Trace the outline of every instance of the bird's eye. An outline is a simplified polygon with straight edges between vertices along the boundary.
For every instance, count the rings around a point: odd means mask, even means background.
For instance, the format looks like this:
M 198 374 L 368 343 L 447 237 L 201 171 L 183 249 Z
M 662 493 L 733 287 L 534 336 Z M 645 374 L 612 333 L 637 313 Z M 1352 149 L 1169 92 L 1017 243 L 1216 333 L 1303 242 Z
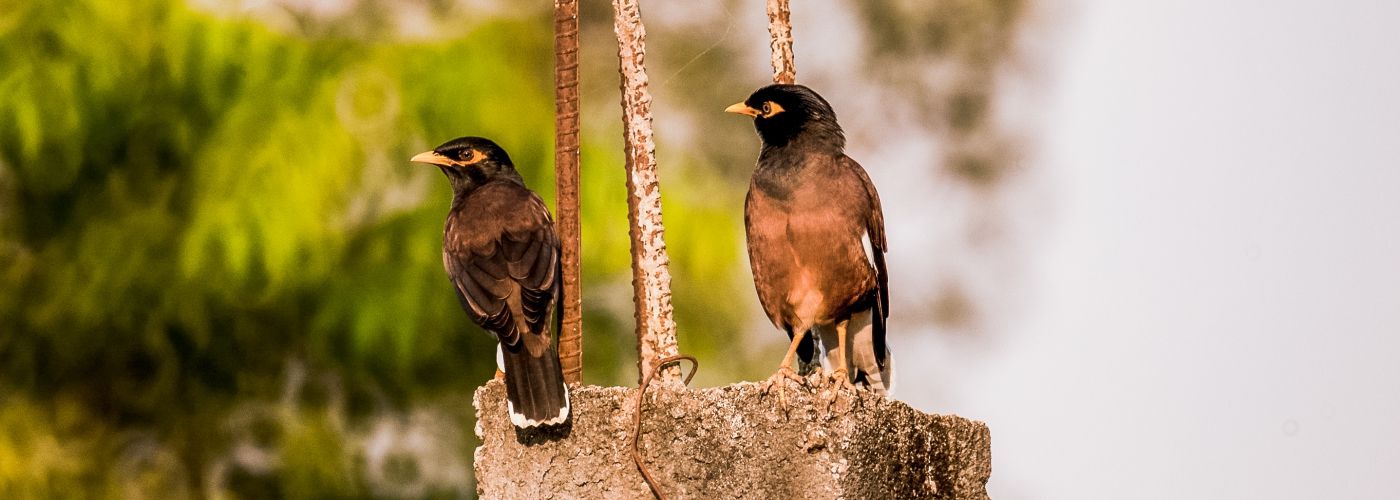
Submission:
M 761 114 L 762 118 L 770 118 L 777 114 L 781 113 L 786 110 L 780 105 L 771 101 L 767 101 L 762 105 Z
M 484 155 L 479 150 L 473 149 L 469 149 L 464 152 L 462 162 L 467 165 L 469 165 L 477 163 L 484 159 Z

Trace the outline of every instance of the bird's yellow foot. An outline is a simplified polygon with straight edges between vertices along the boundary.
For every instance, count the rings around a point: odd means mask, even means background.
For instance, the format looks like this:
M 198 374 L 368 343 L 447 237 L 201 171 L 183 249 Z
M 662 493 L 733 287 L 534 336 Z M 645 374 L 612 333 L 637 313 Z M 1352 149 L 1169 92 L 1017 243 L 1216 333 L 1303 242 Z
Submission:
M 836 369 L 830 373 L 835 389 L 840 390 L 844 390 L 853 392 L 856 390 L 856 386 L 851 382 L 848 373 L 845 369 Z
M 495 379 L 504 381 L 505 375 L 505 373 L 498 369 L 495 372 L 494 377 Z
M 771 391 L 775 385 L 778 391 L 780 405 L 785 412 L 787 408 L 786 387 L 786 381 L 791 380 L 801 385 L 805 384 L 805 379 L 800 377 L 787 366 L 782 366 L 760 386 L 760 390 L 765 394 Z
M 859 400 L 855 386 L 849 379 L 848 373 L 842 368 L 825 373 L 830 383 L 830 392 L 824 392 L 827 412 L 838 412 L 843 413 L 849 410 L 852 403 Z

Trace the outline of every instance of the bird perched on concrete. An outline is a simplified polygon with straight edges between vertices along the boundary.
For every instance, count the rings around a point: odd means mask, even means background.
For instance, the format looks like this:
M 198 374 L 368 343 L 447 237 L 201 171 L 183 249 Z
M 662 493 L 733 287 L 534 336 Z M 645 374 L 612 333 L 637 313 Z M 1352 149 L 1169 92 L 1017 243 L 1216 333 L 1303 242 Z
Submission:
M 563 424 L 569 416 L 570 403 L 548 320 L 560 298 L 559 244 L 548 209 L 538 195 L 528 189 L 505 151 L 489 139 L 465 136 L 413 157 L 411 161 L 437 165 L 450 181 L 454 197 L 444 230 L 443 261 L 448 275 L 465 310 L 474 322 L 497 338 L 497 366 L 504 374 L 510 418 L 518 428 Z M 558 315 L 553 329 L 558 331 Z
M 885 339 L 888 310 L 888 282 L 884 256 L 887 246 L 880 199 L 864 168 L 844 154 L 845 137 L 828 102 L 803 85 L 777 84 L 764 87 L 724 111 L 752 116 L 762 146 L 746 199 L 745 220 L 749 256 L 756 289 L 762 306 L 773 324 L 788 334 L 791 344 L 778 371 L 769 381 L 769 385 L 785 377 L 800 381 L 791 369 L 795 355 L 812 364 L 819 341 L 832 374 L 843 386 L 860 383 L 883 395 L 892 383 L 892 365 Z

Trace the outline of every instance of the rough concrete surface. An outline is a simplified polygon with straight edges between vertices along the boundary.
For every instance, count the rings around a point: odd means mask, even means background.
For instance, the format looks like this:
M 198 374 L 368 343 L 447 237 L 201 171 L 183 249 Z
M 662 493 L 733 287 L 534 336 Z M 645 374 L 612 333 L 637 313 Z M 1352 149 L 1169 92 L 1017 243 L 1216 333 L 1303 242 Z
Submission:
M 641 450 L 646 464 L 667 498 L 890 498 L 985 499 L 990 469 L 990 432 L 986 424 L 956 416 L 930 415 L 865 391 L 835 393 L 831 385 L 813 375 L 805 388 L 789 382 L 786 413 L 780 409 L 777 390 L 764 394 L 758 384 L 746 382 L 718 388 L 682 389 L 654 385 L 648 388 L 643 407 Z M 474 452 L 478 493 L 484 498 L 649 498 L 653 497 L 631 458 L 631 444 L 636 388 L 582 386 L 572 388 L 573 412 L 569 424 L 554 429 L 519 432 L 509 424 L 501 381 L 493 380 L 476 391 L 477 433 L 484 443 Z

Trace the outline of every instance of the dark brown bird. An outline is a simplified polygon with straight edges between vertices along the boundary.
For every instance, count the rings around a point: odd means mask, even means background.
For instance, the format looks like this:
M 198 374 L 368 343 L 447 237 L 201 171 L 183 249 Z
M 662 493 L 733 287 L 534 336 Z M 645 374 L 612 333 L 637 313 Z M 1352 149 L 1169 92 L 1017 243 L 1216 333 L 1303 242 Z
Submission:
M 745 221 L 750 262 L 759 299 L 770 320 L 791 338 L 789 350 L 770 383 L 781 377 L 795 378 L 791 368 L 795 354 L 808 364 L 814 362 L 819 342 L 832 375 L 844 384 L 860 383 L 883 395 L 890 387 L 892 362 L 886 345 L 885 324 L 888 313 L 888 282 L 884 256 L 887 246 L 880 199 L 864 168 L 844 154 L 845 139 L 832 108 L 823 98 L 805 86 L 780 84 L 760 88 L 745 100 L 725 110 L 751 116 L 763 143 L 745 203 Z
M 454 198 L 444 227 L 443 264 L 463 307 L 473 321 L 498 339 L 497 364 L 504 374 L 510 418 L 517 428 L 564 424 L 569 415 L 570 404 L 548 319 L 560 297 L 559 245 L 550 213 L 540 197 L 528 189 L 505 151 L 489 139 L 465 136 L 413 157 L 411 161 L 437 165 L 450 180 Z M 556 313 L 554 329 L 558 329 Z

